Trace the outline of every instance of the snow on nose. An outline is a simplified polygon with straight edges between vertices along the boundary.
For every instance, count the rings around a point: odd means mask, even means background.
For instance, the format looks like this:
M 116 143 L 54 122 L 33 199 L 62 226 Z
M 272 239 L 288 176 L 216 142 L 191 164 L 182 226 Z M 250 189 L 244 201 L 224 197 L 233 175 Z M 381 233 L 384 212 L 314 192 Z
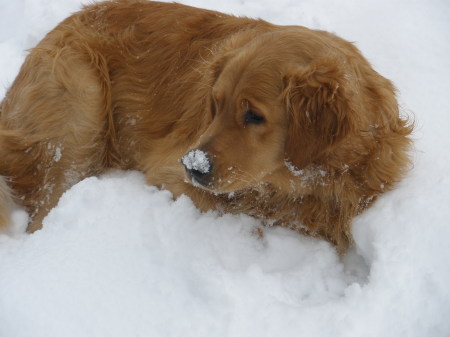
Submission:
M 206 153 L 200 150 L 191 150 L 182 158 L 182 162 L 186 169 L 192 171 L 198 171 L 203 174 L 209 173 L 211 167 L 210 162 Z

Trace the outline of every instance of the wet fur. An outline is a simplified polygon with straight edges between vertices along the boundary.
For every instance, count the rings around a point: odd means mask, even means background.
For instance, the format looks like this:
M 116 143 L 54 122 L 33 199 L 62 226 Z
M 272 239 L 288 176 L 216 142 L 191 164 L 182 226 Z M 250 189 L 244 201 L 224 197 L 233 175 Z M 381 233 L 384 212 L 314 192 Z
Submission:
M 329 240 L 343 252 L 351 242 L 350 220 L 403 177 L 409 163 L 408 154 L 412 127 L 400 118 L 394 89 L 390 81 L 376 73 L 353 45 L 329 33 L 295 26 L 276 26 L 263 21 L 237 17 L 176 4 L 135 1 L 117 1 L 91 5 L 62 22 L 31 51 L 2 103 L 0 121 L 0 227 L 8 228 L 12 200 L 23 205 L 30 214 L 29 232 L 41 228 L 42 220 L 64 191 L 83 178 L 100 174 L 111 168 L 140 170 L 145 173 L 148 183 L 172 191 L 175 196 L 186 193 L 201 210 L 215 209 L 233 213 L 246 213 L 274 223 Z M 214 156 L 216 186 L 208 190 L 194 186 L 187 179 L 179 159 L 188 151 L 199 148 Z M 245 104 L 252 104 L 267 120 L 264 126 L 243 125 L 241 119 Z

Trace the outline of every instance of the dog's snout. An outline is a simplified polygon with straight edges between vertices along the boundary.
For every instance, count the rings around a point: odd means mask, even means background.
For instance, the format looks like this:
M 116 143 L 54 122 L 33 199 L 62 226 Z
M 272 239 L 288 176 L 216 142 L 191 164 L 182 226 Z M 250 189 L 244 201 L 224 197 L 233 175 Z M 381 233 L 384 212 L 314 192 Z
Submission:
M 190 151 L 182 158 L 182 162 L 190 179 L 194 182 L 206 187 L 210 184 L 212 176 L 212 162 L 208 154 L 203 151 L 199 150 Z

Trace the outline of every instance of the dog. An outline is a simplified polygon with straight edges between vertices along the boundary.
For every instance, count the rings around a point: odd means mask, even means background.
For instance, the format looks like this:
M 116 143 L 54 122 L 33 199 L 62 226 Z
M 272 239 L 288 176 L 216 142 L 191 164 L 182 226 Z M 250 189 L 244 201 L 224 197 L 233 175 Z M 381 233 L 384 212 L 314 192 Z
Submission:
M 330 33 L 298 26 L 277 26 L 261 20 L 233 16 L 178 4 L 141 1 L 103 2 L 87 6 L 59 24 L 30 52 L 2 103 L 0 116 L 0 225 L 5 231 L 10 225 L 10 213 L 14 204 L 21 204 L 29 213 L 29 233 L 40 229 L 45 216 L 56 204 L 63 192 L 82 179 L 112 169 L 144 171 L 148 184 L 171 191 L 175 197 L 183 194 L 189 196 L 201 211 L 216 210 L 231 213 L 243 213 L 259 218 L 265 224 L 282 226 L 333 242 L 339 252 L 345 252 L 352 242 L 351 221 L 382 193 L 392 189 L 409 169 L 412 123 L 400 115 L 393 84 L 375 71 L 354 45 Z

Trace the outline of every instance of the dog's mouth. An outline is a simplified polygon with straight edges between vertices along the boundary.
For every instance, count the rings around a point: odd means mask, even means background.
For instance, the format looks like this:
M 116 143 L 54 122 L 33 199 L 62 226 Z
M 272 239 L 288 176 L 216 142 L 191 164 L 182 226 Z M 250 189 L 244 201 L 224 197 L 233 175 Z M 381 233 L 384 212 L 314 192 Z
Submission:
M 223 165 L 220 168 L 213 160 L 215 156 L 205 151 L 199 149 L 189 150 L 181 159 L 180 162 L 184 166 L 186 174 L 186 181 L 194 186 L 208 191 L 216 195 L 223 194 L 227 194 L 252 189 L 260 190 L 268 183 L 263 181 L 260 177 L 251 174 L 234 165 Z M 260 175 L 264 178 L 264 173 Z
M 230 193 L 242 189 L 242 187 L 236 186 L 236 181 L 232 177 L 224 178 L 226 177 L 221 177 L 217 174 L 217 170 L 212 160 L 212 156 L 206 152 L 198 149 L 188 151 L 181 159 L 181 162 L 184 166 L 187 177 L 187 181 L 196 187 L 204 189 L 216 194 Z M 228 171 L 232 172 L 229 167 Z

